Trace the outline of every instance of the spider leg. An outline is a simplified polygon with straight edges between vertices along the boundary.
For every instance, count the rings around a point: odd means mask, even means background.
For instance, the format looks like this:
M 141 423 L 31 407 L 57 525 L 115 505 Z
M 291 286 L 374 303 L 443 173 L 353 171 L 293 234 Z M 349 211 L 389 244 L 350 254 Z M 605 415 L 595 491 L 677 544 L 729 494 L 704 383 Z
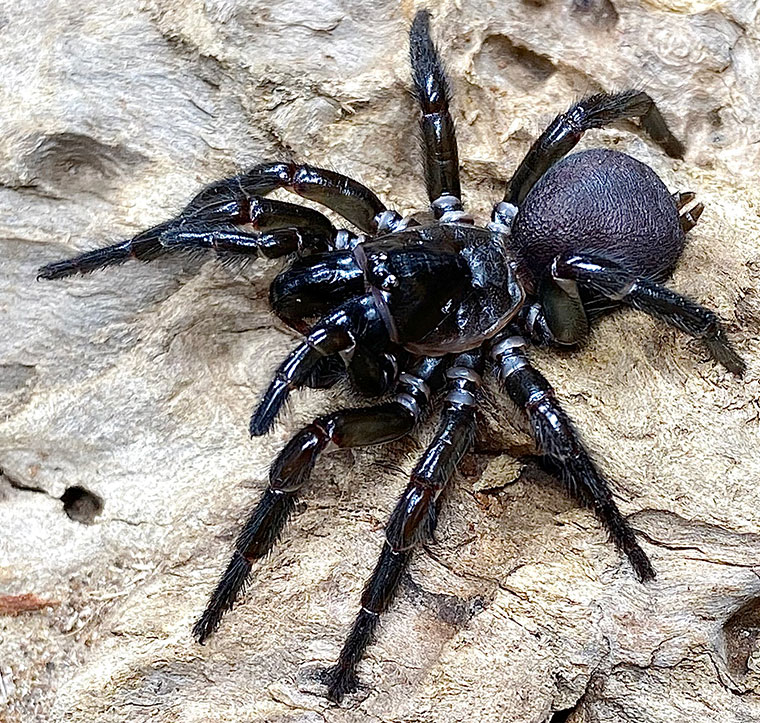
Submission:
M 120 264 L 132 258 L 148 262 L 175 247 L 198 247 L 197 238 L 209 235 L 213 230 L 209 225 L 219 223 L 228 226 L 219 233 L 227 233 L 226 243 L 230 243 L 229 224 L 251 224 L 261 231 L 290 227 L 307 228 L 318 237 L 317 228 L 330 231 L 330 241 L 337 235 L 330 221 L 322 214 L 310 208 L 262 198 L 266 194 L 278 188 L 285 188 L 334 210 L 365 232 L 375 232 L 381 217 L 389 224 L 401 216 L 388 210 L 368 188 L 350 178 L 334 172 L 306 165 L 270 162 L 257 165 L 245 173 L 214 182 L 200 191 L 175 218 L 148 229 L 127 240 L 40 267 L 37 278 L 56 279 L 79 273 L 87 273 L 103 267 Z M 239 247 L 233 251 L 250 255 L 250 250 Z M 331 248 L 329 243 L 316 243 L 318 248 Z
M 303 385 L 320 359 L 341 352 L 347 352 L 355 346 L 357 340 L 370 335 L 385 334 L 387 340 L 387 328 L 375 305 L 372 294 L 368 294 L 347 301 L 317 323 L 311 330 L 306 338 L 280 365 L 263 397 L 254 412 L 250 424 L 251 436 L 261 436 L 267 433 L 272 426 L 291 389 Z
M 638 118 L 643 128 L 658 145 L 671 157 L 682 158 L 685 150 L 669 129 L 659 110 L 650 96 L 643 92 L 629 90 L 616 94 L 600 93 L 585 98 L 574 105 L 565 113 L 557 116 L 533 144 L 508 183 L 503 201 L 517 207 L 545 171 L 571 150 L 587 130 L 603 127 L 617 121 Z
M 331 442 L 340 448 L 376 445 L 398 439 L 408 434 L 426 411 L 431 395 L 442 383 L 443 358 L 424 357 L 400 377 L 393 399 L 386 403 L 364 408 L 345 409 L 318 418 L 298 432 L 287 444 L 272 464 L 269 475 L 269 485 L 246 522 L 237 540 L 233 557 L 215 589 L 203 614 L 194 627 L 193 634 L 201 644 L 217 628 L 224 613 L 232 607 L 246 582 L 254 560 L 264 557 L 276 543 L 302 489 L 309 480 L 318 456 Z
M 504 388 L 514 403 L 525 412 L 530 422 L 538 449 L 559 472 L 562 480 L 571 493 L 586 504 L 591 504 L 618 547 L 628 558 L 641 582 L 653 578 L 655 573 L 647 556 L 637 542 L 633 531 L 615 503 L 607 483 L 592 462 L 569 418 L 557 401 L 552 387 L 543 375 L 531 365 L 524 351 L 526 341 L 519 335 L 504 337 L 493 346 L 491 354 L 497 366 L 499 376 Z
M 420 127 L 423 150 L 424 169 L 427 192 L 437 219 L 447 211 L 462 212 L 458 154 L 454 123 L 449 111 L 451 92 L 441 59 L 430 35 L 430 13 L 424 9 L 416 14 L 410 30 L 410 55 L 415 93 L 421 108 Z
M 176 217 L 140 233 L 131 239 L 41 267 L 38 272 L 38 279 L 57 279 L 78 273 L 85 274 L 100 268 L 123 263 L 131 258 L 149 262 L 172 249 L 199 249 L 213 247 L 213 239 L 219 233 L 221 246 L 227 246 L 226 251 L 251 255 L 252 237 L 246 240 L 244 232 L 235 230 L 235 224 L 250 224 L 259 231 L 279 230 L 298 226 L 302 245 L 307 248 L 327 249 L 337 233 L 332 224 L 324 215 L 310 208 L 266 198 L 244 196 L 241 191 L 229 185 L 223 187 L 215 183 L 215 195 L 203 204 L 196 203 L 195 199 Z M 285 247 L 292 243 L 293 229 L 289 228 L 288 233 L 266 237 L 262 241 L 276 256 L 278 246 Z
M 357 688 L 356 666 L 371 642 L 381 614 L 388 608 L 397 590 L 401 576 L 416 543 L 432 532 L 435 525 L 437 501 L 474 437 L 476 394 L 480 386 L 483 358 L 481 350 L 458 355 L 446 373 L 448 390 L 436 435 L 411 474 L 410 482 L 398 502 L 386 526 L 386 538 L 379 560 L 363 591 L 360 611 L 345 642 L 336 665 L 328 669 L 325 674 L 329 699 L 339 703 L 345 694 Z
M 276 161 L 261 163 L 240 174 L 214 182 L 203 189 L 189 202 L 181 214 L 186 217 L 197 216 L 197 212 L 241 197 L 264 196 L 279 188 L 283 188 L 332 209 L 366 233 L 374 232 L 377 227 L 376 217 L 385 212 L 386 208 L 373 192 L 362 184 L 342 174 L 308 165 Z
M 308 333 L 308 326 L 305 319 L 323 316 L 337 305 L 346 301 L 350 298 L 364 294 L 365 290 L 364 274 L 351 251 L 336 251 L 328 253 L 318 253 L 302 258 L 296 258 L 289 267 L 277 275 L 270 286 L 269 297 L 270 305 L 279 318 L 302 334 Z
M 260 164 L 235 178 L 243 190 L 250 194 L 257 195 L 268 193 L 276 188 L 284 188 L 310 200 L 317 202 L 336 212 L 365 233 L 374 233 L 378 227 L 379 217 L 387 210 L 385 206 L 370 189 L 350 177 L 328 170 L 305 164 L 270 162 Z
M 153 227 L 142 232 L 130 239 L 115 244 L 85 252 L 74 257 L 47 264 L 39 268 L 37 275 L 37 279 L 54 280 L 76 274 L 85 274 L 104 267 L 121 264 L 132 258 L 144 261 L 151 261 L 166 252 L 160 241 L 161 234 L 169 227 L 170 221 Z
M 161 245 L 169 249 L 188 250 L 201 250 L 212 249 L 222 256 L 238 255 L 243 257 L 254 258 L 260 255 L 266 258 L 276 258 L 295 253 L 303 254 L 309 251 L 323 251 L 328 249 L 334 233 L 322 227 L 278 228 L 266 233 L 253 233 L 244 231 L 232 224 L 224 225 L 207 222 L 184 223 L 169 229 L 160 235 Z
M 601 294 L 610 299 L 625 304 L 661 320 L 702 341 L 713 358 L 737 376 L 741 376 L 746 368 L 745 363 L 734 349 L 719 318 L 714 312 L 675 292 L 648 279 L 631 274 L 619 265 L 595 254 L 560 254 L 552 263 L 552 275 L 559 284 L 576 283 Z

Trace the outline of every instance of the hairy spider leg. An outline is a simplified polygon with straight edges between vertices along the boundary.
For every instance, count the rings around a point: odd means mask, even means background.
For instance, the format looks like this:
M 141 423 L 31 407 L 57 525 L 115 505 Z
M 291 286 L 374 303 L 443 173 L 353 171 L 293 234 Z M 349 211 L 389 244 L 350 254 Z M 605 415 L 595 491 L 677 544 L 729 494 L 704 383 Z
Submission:
M 420 128 L 426 188 L 436 218 L 440 218 L 446 211 L 462 211 L 458 154 L 454 123 L 449 111 L 451 92 L 442 62 L 430 34 L 430 13 L 424 9 L 416 14 L 410 30 L 410 56 L 415 94 L 421 107 Z M 434 203 L 440 200 L 447 199 L 444 203 Z
M 386 526 L 386 539 L 379 559 L 363 591 L 360 611 L 345 642 L 336 665 L 325 671 L 324 680 L 328 687 L 328 698 L 337 702 L 359 686 L 355 668 L 371 642 L 381 614 L 386 611 L 396 593 L 401 576 L 416 544 L 432 532 L 436 522 L 437 501 L 462 458 L 472 443 L 476 425 L 475 413 L 484 360 L 482 350 L 457 355 L 446 372 L 446 395 L 437 432 L 433 440 L 412 472 L 409 484 L 399 500 Z
M 233 195 L 233 188 L 228 185 L 224 194 L 219 183 L 214 185 L 215 195 L 208 195 L 204 204 L 198 204 L 195 199 L 176 217 L 140 233 L 131 239 L 81 254 L 75 257 L 43 266 L 39 269 L 38 278 L 55 279 L 79 273 L 88 273 L 97 269 L 120 264 L 132 258 L 148 262 L 170 250 L 211 248 L 250 255 L 253 249 L 259 250 L 252 234 L 243 244 L 245 233 L 235 231 L 235 224 L 250 224 L 259 231 L 288 229 L 288 234 L 263 239 L 262 244 L 270 246 L 276 256 L 278 247 L 289 244 L 294 225 L 300 228 L 300 243 L 309 248 L 327 249 L 337 232 L 327 217 L 315 210 L 294 204 L 258 197 L 245 197 L 239 190 Z M 215 246 L 216 233 L 220 236 L 219 245 Z M 199 195 L 209 193 L 207 188 Z
M 266 205 L 260 197 L 278 188 L 285 188 L 334 210 L 363 231 L 372 232 L 377 229 L 378 220 L 387 210 L 374 193 L 357 181 L 332 171 L 303 164 L 270 162 L 260 164 L 241 174 L 214 182 L 200 191 L 176 217 L 144 231 L 130 239 L 40 267 L 37 278 L 54 279 L 122 263 L 132 258 L 147 262 L 177 247 L 206 248 L 214 237 L 216 224 L 222 224 L 220 244 L 228 247 L 226 251 L 250 255 L 256 244 L 252 237 L 245 234 L 235 237 L 229 224 L 258 223 L 259 230 L 296 227 L 301 234 L 301 244 L 308 250 L 331 248 L 336 232 L 331 223 L 323 214 L 305 207 L 273 201 Z M 261 241 L 276 255 L 284 255 L 292 245 L 293 235 L 283 234 Z M 265 219 L 273 220 L 279 210 L 281 218 L 279 222 L 267 225 Z M 319 229 L 330 229 L 329 237 L 324 241 Z M 300 250 L 298 237 L 296 250 Z
M 618 264 L 592 254 L 567 253 L 559 255 L 552 264 L 552 275 L 559 284 L 573 282 L 595 291 L 612 300 L 617 301 L 663 321 L 702 341 L 713 359 L 739 377 L 745 372 L 746 364 L 730 343 L 720 319 L 714 312 L 679 294 L 646 278 L 633 275 Z
M 656 575 L 646 554 L 639 545 L 632 529 L 617 507 L 607 483 L 592 462 L 569 417 L 559 405 L 552 387 L 543 375 L 531 365 L 524 350 L 527 343 L 520 335 L 506 335 L 492 347 L 491 355 L 497 366 L 497 372 L 504 389 L 515 404 L 524 411 L 531 425 L 533 436 L 540 452 L 549 463 L 549 469 L 556 470 L 569 491 L 584 504 L 591 504 L 618 547 L 628 558 L 641 582 L 651 579 Z
M 319 417 L 292 437 L 271 465 L 268 486 L 240 532 L 231 561 L 219 581 L 204 612 L 194 627 L 193 634 L 201 644 L 217 629 L 225 612 L 231 609 L 246 583 L 254 561 L 267 555 L 279 538 L 300 492 L 309 480 L 319 454 L 331 443 L 340 448 L 360 447 L 380 444 L 399 439 L 410 432 L 427 411 L 432 393 L 442 386 L 444 358 L 423 357 L 402 374 L 396 386 L 394 397 L 385 403 L 363 408 L 344 409 Z
M 188 204 L 179 216 L 197 218 L 200 211 L 207 219 L 209 207 L 236 201 L 254 196 L 265 196 L 277 189 L 282 188 L 319 203 L 336 212 L 365 232 L 370 233 L 377 227 L 375 217 L 385 212 L 386 208 L 373 192 L 361 183 L 341 174 L 305 164 L 273 161 L 258 164 L 243 173 L 214 182 L 203 188 Z
M 313 327 L 304 341 L 282 362 L 252 416 L 250 423 L 250 436 L 262 436 L 270 430 L 279 412 L 292 389 L 302 386 L 320 360 L 340 352 L 349 352 L 363 337 L 385 334 L 386 344 L 390 344 L 385 323 L 377 309 L 372 293 L 343 303 Z
M 503 201 L 518 207 L 541 176 L 576 145 L 586 131 L 595 128 L 600 128 L 620 120 L 639 119 L 642 127 L 659 146 L 671 157 L 682 158 L 685 150 L 681 142 L 672 134 L 659 110 L 650 96 L 644 92 L 629 90 L 615 94 L 601 93 L 586 97 L 574 105 L 565 113 L 558 115 L 533 144 L 508 183 Z M 494 221 L 498 221 L 498 203 L 494 210 Z
M 132 258 L 147 262 L 156 258 L 166 252 L 160 241 L 161 233 L 168 228 L 172 222 L 165 222 L 142 232 L 130 239 L 104 247 L 91 250 L 70 258 L 55 262 L 49 263 L 39 268 L 36 279 L 54 280 L 76 274 L 85 274 L 104 267 L 121 264 Z

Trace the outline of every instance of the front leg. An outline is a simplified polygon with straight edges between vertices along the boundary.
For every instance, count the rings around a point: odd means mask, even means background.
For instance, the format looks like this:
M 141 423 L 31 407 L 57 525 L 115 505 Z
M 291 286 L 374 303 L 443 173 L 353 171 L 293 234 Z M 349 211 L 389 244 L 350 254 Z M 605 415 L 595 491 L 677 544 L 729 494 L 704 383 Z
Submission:
M 272 257 L 285 255 L 293 250 L 327 250 L 338 233 L 328 218 L 311 208 L 260 197 L 246 197 L 237 185 L 229 180 L 213 185 L 213 195 L 206 188 L 174 218 L 143 231 L 132 238 L 109 246 L 88 251 L 72 258 L 49 264 L 39 268 L 38 279 L 57 279 L 76 274 L 86 274 L 98 269 L 121 264 L 130 259 L 150 261 L 172 250 L 194 250 L 213 248 L 223 253 L 249 256 L 259 254 Z M 274 232 L 253 234 L 240 230 L 236 226 L 249 224 L 259 232 Z
M 54 280 L 77 274 L 86 274 L 98 269 L 121 264 L 133 258 L 142 261 L 151 261 L 166 252 L 161 242 L 161 234 L 170 227 L 171 222 L 165 222 L 140 233 L 130 239 L 104 247 L 85 252 L 74 257 L 47 264 L 39 268 L 36 279 Z
M 270 162 L 261 164 L 234 178 L 248 195 L 258 195 L 268 193 L 276 188 L 284 188 L 303 197 L 321 204 L 334 211 L 365 233 L 376 233 L 381 218 L 386 212 L 386 207 L 370 189 L 352 178 L 326 169 L 304 164 Z
M 644 581 L 654 578 L 655 572 L 646 554 L 639 545 L 632 529 L 617 507 L 606 481 L 593 464 L 570 419 L 559 404 L 551 386 L 542 374 L 531 365 L 524 351 L 526 342 L 522 337 L 516 335 L 504 337 L 493 346 L 491 355 L 496 364 L 504 388 L 514 403 L 524 411 L 530 422 L 536 445 L 552 467 L 557 469 L 567 489 L 583 503 L 591 504 L 620 550 L 626 555 L 640 580 Z
M 173 218 L 138 234 L 130 239 L 43 266 L 38 273 L 39 279 L 57 279 L 79 273 L 83 274 L 132 259 L 150 261 L 172 249 L 214 246 L 214 234 L 227 251 L 247 255 L 254 249 L 265 255 L 283 255 L 303 241 L 309 250 L 323 250 L 330 247 L 337 234 L 330 220 L 317 211 L 307 207 L 261 198 L 276 189 L 284 188 L 330 208 L 366 233 L 375 233 L 381 220 L 392 227 L 400 218 L 397 213 L 389 211 L 373 192 L 355 180 L 335 172 L 303 164 L 268 162 L 255 166 L 244 173 L 214 182 L 204 188 Z M 266 238 L 260 243 L 249 234 L 233 231 L 231 225 L 252 224 L 259 232 L 292 227 L 304 231 L 305 238 L 301 240 L 281 235 L 273 239 Z

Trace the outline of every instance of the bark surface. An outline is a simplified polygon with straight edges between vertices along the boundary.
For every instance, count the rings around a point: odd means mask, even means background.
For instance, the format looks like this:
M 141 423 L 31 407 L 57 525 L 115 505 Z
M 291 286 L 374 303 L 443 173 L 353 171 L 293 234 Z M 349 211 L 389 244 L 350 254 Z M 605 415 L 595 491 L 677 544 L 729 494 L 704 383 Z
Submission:
M 580 95 L 635 86 L 648 90 L 688 149 L 684 162 L 669 159 L 631 124 L 587 134 L 580 146 L 622 149 L 653 167 L 672 191 L 694 191 L 706 208 L 670 285 L 720 312 L 750 368 L 741 381 L 714 365 L 697 343 L 632 311 L 605 319 L 580 351 L 534 354 L 608 478 L 659 573 L 653 583 L 639 584 L 590 511 L 576 506 L 556 482 L 510 457 L 532 453 L 526 427 L 493 385 L 479 439 L 447 501 L 435 542 L 419 553 L 359 672 L 368 688 L 334 708 L 318 695 L 313 671 L 335 660 L 382 542 L 382 527 L 433 424 L 409 442 L 323 458 L 282 542 L 257 571 L 248 593 L 204 648 L 189 633 L 230 553 L 234 536 L 265 483 L 268 464 L 299 424 L 349 399 L 340 393 L 300 392 L 272 435 L 250 441 L 247 420 L 269 376 L 296 340 L 268 311 L 267 290 L 279 264 L 263 261 L 232 271 L 209 259 L 165 258 L 53 283 L 34 281 L 38 265 L 127 237 L 173 214 L 201 185 L 263 160 L 289 158 L 338 169 L 365 182 L 402 213 L 425 206 L 407 58 L 407 29 L 416 8 L 411 2 L 332 0 L 309 5 L 278 0 L 113 0 L 6 0 L 0 7 L 0 270 L 0 530 L 0 719 L 8 721 L 352 722 L 356 721 L 642 723 L 746 723 L 760 719 L 760 188 L 760 25 L 754 0 L 524 0 L 435 3 L 433 26 L 451 75 L 466 207 L 484 219 L 518 161 L 545 124 Z

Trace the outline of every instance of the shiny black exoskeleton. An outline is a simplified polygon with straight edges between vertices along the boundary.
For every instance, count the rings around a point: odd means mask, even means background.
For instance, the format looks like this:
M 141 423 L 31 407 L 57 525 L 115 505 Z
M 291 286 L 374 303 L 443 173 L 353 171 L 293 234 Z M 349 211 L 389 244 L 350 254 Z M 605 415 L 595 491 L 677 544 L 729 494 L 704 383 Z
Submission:
M 244 587 L 254 561 L 266 555 L 277 540 L 322 451 L 330 444 L 345 448 L 384 443 L 411 433 L 440 391 L 441 415 L 436 435 L 417 465 L 388 523 L 382 553 L 364 591 L 360 611 L 335 665 L 324 673 L 329 697 L 337 701 L 357 686 L 356 666 L 373 636 L 380 614 L 389 606 L 413 547 L 434 528 L 439 498 L 473 439 L 482 374 L 495 370 L 511 400 L 526 414 L 545 463 L 583 503 L 591 504 L 641 581 L 655 576 L 653 568 L 545 378 L 527 359 L 527 344 L 574 344 L 585 336 L 597 315 L 623 305 L 639 309 L 702 340 L 713 358 L 738 375 L 745 369 L 713 312 L 662 286 L 680 257 L 686 236 L 703 210 L 691 193 L 670 194 L 651 168 L 624 154 L 608 150 L 590 150 L 563 158 L 586 131 L 621 119 L 636 119 L 669 156 L 680 157 L 683 151 L 649 96 L 637 91 L 589 96 L 555 118 L 518 166 L 488 224 L 479 227 L 462 209 L 455 128 L 449 111 L 449 86 L 430 35 L 428 12 L 419 12 L 411 25 L 410 46 L 414 86 L 420 105 L 425 178 L 433 218 L 402 218 L 357 181 L 327 170 L 289 163 L 265 163 L 204 188 L 178 216 L 129 240 L 40 268 L 39 277 L 53 279 L 135 259 L 147 261 L 169 251 L 208 249 L 237 258 L 295 256 L 269 289 L 273 310 L 306 338 L 277 369 L 250 422 L 251 435 L 263 435 L 271 428 L 290 391 L 301 386 L 328 387 L 346 375 L 361 394 L 386 397 L 374 406 L 339 410 L 316 419 L 292 438 L 271 466 L 269 486 L 241 530 L 232 559 L 193 632 L 201 643 L 215 630 Z M 264 197 L 280 187 L 325 205 L 350 222 L 358 232 L 336 229 L 328 218 L 312 209 Z

